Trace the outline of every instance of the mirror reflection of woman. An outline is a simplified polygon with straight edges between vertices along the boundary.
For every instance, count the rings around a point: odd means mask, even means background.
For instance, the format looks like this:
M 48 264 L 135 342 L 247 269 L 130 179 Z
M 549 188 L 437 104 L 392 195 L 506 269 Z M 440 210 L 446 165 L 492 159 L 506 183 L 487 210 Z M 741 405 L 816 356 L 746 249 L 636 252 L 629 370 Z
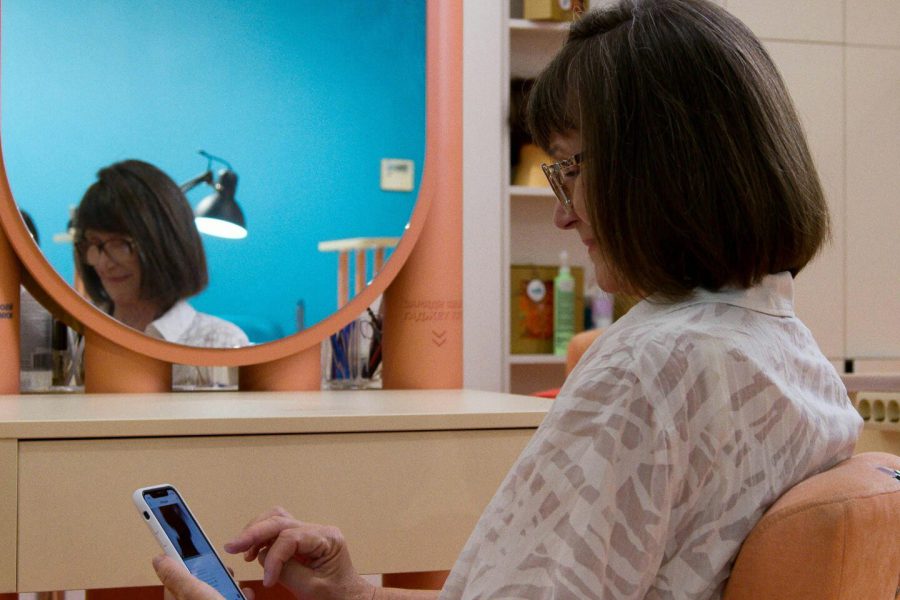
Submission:
M 177 184 L 159 169 L 144 161 L 128 160 L 100 169 L 97 180 L 85 193 L 75 215 L 76 237 L 75 267 L 86 292 L 96 305 L 121 322 L 146 334 L 175 343 L 203 347 L 237 347 L 249 344 L 247 335 L 235 325 L 217 317 L 196 311 L 185 300 L 206 288 L 208 281 L 205 254 L 190 206 Z M 173 386 L 211 386 L 232 384 L 232 374 L 225 368 L 175 365 L 173 369 Z

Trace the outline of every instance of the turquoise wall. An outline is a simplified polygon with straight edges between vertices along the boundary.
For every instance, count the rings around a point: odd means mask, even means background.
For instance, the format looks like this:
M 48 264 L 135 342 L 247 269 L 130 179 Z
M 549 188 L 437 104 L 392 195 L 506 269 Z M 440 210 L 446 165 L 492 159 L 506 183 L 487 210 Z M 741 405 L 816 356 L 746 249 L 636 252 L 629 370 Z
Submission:
M 317 253 L 317 241 L 358 236 L 400 236 L 414 205 L 424 157 L 425 117 L 424 0 L 354 1 L 199 0 L 147 2 L 143 0 L 4 0 L 3 5 L 0 45 L 0 118 L 4 159 L 14 197 L 36 220 L 45 254 L 65 279 L 72 279 L 71 245 L 53 243 L 52 234 L 64 231 L 69 206 L 75 206 L 101 166 L 134 157 L 156 164 L 181 183 L 207 167 L 196 151 L 200 148 L 228 160 L 240 177 L 237 196 L 248 220 L 249 237 L 238 242 L 204 236 L 211 278 L 210 288 L 191 302 L 199 310 L 227 316 L 252 314 L 285 334 L 294 333 L 297 300 L 305 302 L 307 327 L 335 311 L 335 255 Z M 415 159 L 417 188 L 412 192 L 384 192 L 379 189 L 379 166 L 382 157 Z M 197 189 L 188 196 L 194 206 L 210 189 Z

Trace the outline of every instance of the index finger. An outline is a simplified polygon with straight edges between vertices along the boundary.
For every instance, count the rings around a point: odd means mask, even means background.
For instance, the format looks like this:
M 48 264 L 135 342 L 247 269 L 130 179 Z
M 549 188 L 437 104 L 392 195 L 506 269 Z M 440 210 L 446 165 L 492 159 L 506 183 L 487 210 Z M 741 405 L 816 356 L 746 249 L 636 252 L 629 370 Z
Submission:
M 233 554 L 246 551 L 256 550 L 273 542 L 281 531 L 302 525 L 297 520 L 278 515 L 273 515 L 251 524 L 246 528 L 233 540 L 225 544 L 225 550 Z
M 293 519 L 294 517 L 286 510 L 280 506 L 275 506 L 256 517 L 250 521 L 245 525 L 244 529 L 248 528 L 257 523 L 272 517 L 278 516 Z
M 293 519 L 293 516 L 281 506 L 276 506 L 253 519 L 245 525 L 244 530 L 245 530 L 260 522 L 273 517 L 281 517 Z M 248 562 L 252 561 L 257 557 L 263 546 L 257 545 L 253 545 L 244 549 L 244 560 Z M 229 550 L 229 546 L 227 543 L 225 547 L 227 552 L 234 553 L 241 552 L 241 550 Z

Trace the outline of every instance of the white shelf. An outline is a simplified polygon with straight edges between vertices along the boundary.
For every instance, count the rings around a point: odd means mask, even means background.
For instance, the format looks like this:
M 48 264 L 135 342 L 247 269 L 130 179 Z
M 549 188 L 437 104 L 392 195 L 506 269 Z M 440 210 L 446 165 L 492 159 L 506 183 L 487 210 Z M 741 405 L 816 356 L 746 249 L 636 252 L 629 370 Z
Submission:
M 509 354 L 509 364 L 514 365 L 564 365 L 566 361 L 566 356 L 559 356 L 551 354 Z
M 509 187 L 509 193 L 511 198 L 529 198 L 554 199 L 554 193 L 550 187 L 538 187 L 518 186 L 514 185 Z
M 529 32 L 528 35 L 542 35 L 555 36 L 559 38 L 564 38 L 569 28 L 569 23 L 565 22 L 545 22 L 535 21 L 519 18 L 511 18 L 509 22 L 510 31 L 516 31 Z

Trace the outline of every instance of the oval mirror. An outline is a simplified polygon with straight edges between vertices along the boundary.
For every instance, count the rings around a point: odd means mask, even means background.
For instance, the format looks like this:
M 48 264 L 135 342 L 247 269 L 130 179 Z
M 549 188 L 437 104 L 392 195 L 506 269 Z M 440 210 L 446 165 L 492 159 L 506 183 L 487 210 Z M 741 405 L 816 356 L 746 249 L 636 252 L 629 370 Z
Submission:
M 337 254 L 319 250 L 321 242 L 362 237 L 401 238 L 415 206 L 425 153 L 425 1 L 287 2 L 280 0 L 239 1 L 33 0 L 3 3 L 0 43 L 0 110 L 4 164 L 13 199 L 35 220 L 44 256 L 64 282 L 74 282 L 73 248 L 67 228 L 71 212 L 102 166 L 133 157 L 158 166 L 180 184 L 211 168 L 214 173 L 228 165 L 239 177 L 235 197 L 246 218 L 247 237 L 236 240 L 202 235 L 209 269 L 209 287 L 188 301 L 198 310 L 228 319 L 242 327 L 254 343 L 273 342 L 319 323 L 339 309 L 336 288 Z M 213 189 L 202 183 L 187 193 L 194 209 Z M 197 153 L 201 149 L 222 160 L 210 161 Z

